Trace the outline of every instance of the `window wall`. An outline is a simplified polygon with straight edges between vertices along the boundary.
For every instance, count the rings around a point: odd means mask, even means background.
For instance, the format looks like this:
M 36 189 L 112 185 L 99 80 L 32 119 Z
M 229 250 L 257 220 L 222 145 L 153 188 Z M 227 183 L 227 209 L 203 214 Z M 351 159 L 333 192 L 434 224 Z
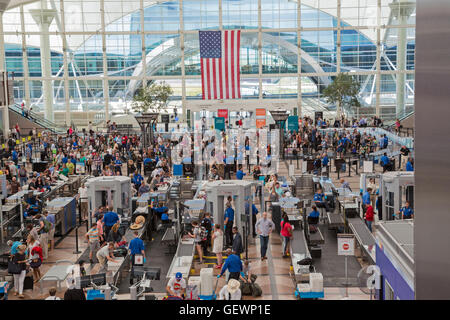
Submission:
M 55 110 L 77 112 L 94 111 L 102 114 L 122 111 L 114 108 L 123 102 L 130 101 L 138 88 L 154 81 L 165 81 L 174 86 L 174 101 L 189 109 L 189 101 L 201 99 L 201 77 L 198 30 L 242 29 L 240 55 L 242 98 L 261 101 L 262 107 L 267 99 L 285 100 L 305 114 L 324 107 L 333 113 L 337 106 L 327 105 L 322 96 L 322 91 L 339 72 L 349 72 L 361 82 L 360 99 L 362 106 L 358 112 L 371 116 L 376 115 L 389 119 L 413 111 L 414 101 L 415 10 L 414 2 L 407 8 L 401 7 L 398 0 L 180 0 L 174 1 L 136 0 L 47 0 L 47 7 L 55 10 L 56 14 L 49 27 L 51 70 Z M 36 111 L 43 111 L 43 94 L 41 56 L 41 41 L 42 29 L 37 25 L 30 12 L 42 5 L 37 1 L 10 8 L 3 15 L 7 70 L 14 73 L 16 102 L 26 101 Z M 397 106 L 397 93 L 404 89 L 405 99 L 401 107 Z M 404 83 L 404 88 L 398 88 L 397 83 Z M 355 110 L 343 110 L 351 115 Z

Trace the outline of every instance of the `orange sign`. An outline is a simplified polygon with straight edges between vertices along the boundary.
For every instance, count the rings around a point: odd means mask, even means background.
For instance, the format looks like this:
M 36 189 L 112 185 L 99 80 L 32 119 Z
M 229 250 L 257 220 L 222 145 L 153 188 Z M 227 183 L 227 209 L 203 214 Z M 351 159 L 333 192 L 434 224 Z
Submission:
M 266 124 L 266 119 L 256 119 L 256 128 L 259 128 L 257 129 L 264 127 Z
M 261 108 L 257 108 L 255 111 L 256 117 L 266 117 L 266 109 Z

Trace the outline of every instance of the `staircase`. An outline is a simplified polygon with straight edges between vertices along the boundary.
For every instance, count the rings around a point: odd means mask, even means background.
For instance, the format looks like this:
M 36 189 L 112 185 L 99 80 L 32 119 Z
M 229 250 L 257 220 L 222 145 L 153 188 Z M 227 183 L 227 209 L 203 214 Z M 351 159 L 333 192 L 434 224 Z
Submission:
M 16 123 L 19 123 L 19 127 L 23 130 L 27 130 L 25 132 L 34 128 L 40 128 L 51 132 L 57 134 L 62 134 L 66 133 L 67 129 L 67 125 L 60 125 L 46 119 L 36 113 L 32 111 L 28 111 L 28 117 L 22 115 L 22 108 L 18 103 L 13 105 L 9 106 L 10 116 L 10 127 L 14 127 Z
M 403 114 L 398 117 L 403 128 L 400 131 L 400 132 L 399 136 L 403 136 L 410 137 L 414 136 L 414 123 L 415 119 L 414 115 L 415 115 L 414 109 L 413 111 L 407 112 Z M 395 124 L 395 120 L 391 120 L 393 121 L 385 122 L 384 124 L 384 128 L 389 131 L 395 131 L 396 129 Z

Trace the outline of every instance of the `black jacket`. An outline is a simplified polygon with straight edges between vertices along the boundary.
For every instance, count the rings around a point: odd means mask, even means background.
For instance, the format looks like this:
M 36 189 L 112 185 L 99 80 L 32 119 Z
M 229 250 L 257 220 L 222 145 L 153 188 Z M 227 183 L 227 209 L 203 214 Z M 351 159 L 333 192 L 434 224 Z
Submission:
M 232 244 L 232 250 L 237 254 L 235 255 L 239 255 L 244 252 L 243 247 L 242 238 L 239 232 L 235 234 L 234 237 Z

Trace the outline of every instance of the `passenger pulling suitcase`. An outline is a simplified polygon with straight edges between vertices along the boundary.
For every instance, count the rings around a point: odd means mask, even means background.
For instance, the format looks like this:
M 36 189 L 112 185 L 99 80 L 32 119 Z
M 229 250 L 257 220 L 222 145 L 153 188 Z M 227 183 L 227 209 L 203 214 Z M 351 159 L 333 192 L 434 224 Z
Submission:
M 34 282 L 33 276 L 26 276 L 24 280 L 24 283 L 23 290 L 33 290 L 34 285 L 33 281 Z

